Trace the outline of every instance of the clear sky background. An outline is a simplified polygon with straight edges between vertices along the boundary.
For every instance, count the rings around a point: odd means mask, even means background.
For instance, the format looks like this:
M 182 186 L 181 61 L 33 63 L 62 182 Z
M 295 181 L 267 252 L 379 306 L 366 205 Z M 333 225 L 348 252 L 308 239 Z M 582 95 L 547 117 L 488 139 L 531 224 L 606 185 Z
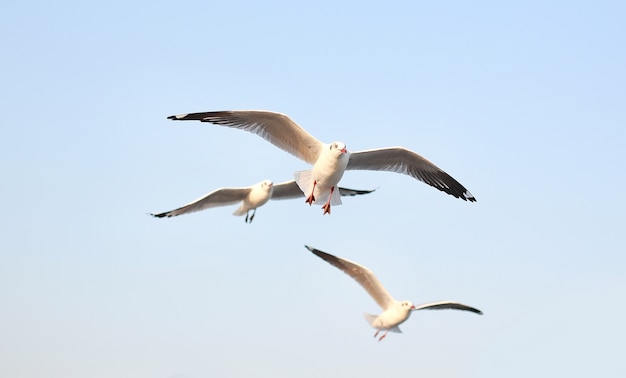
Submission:
M 626 5 L 620 1 L 345 2 L 161 1 L 124 2 L 16 1 L 4 4 L 0 35 L 1 125 L 0 194 L 4 215 L 0 220 L 0 376 L 8 378 L 53 377 L 168 377 L 377 377 L 397 375 L 428 377 L 623 377 L 626 330 L 626 151 Z M 267 178 L 279 182 L 310 166 L 254 135 L 214 125 L 166 120 L 171 114 L 230 109 L 264 109 L 285 113 L 322 141 L 343 140 L 351 151 L 401 145 L 426 156 L 468 188 L 479 200 L 474 204 L 455 199 L 407 176 L 382 172 L 346 172 L 342 186 L 378 190 L 367 196 L 346 199 L 328 216 L 299 200 L 274 202 L 260 208 L 252 225 L 232 215 L 235 205 L 170 219 L 155 219 L 145 214 L 174 209 L 219 187 L 249 185 Z M 378 344 L 361 312 L 378 313 L 378 307 L 354 281 L 306 250 L 304 244 L 359 262 L 373 270 L 395 298 L 423 302 L 453 299 L 482 309 L 484 316 L 455 311 L 415 312 L 398 333 Z

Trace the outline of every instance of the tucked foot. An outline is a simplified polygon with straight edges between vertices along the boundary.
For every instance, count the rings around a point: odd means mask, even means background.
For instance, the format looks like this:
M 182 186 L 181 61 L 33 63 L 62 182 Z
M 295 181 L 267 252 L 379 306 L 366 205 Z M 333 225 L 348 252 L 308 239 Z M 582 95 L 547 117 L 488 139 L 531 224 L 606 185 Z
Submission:
M 249 214 L 249 209 L 248 212 L 246 214 L 245 222 L 247 223 L 251 223 L 254 218 L 256 211 L 256 209 L 253 209 L 252 215 Z
M 335 186 L 331 187 L 329 197 L 327 202 L 322 206 L 323 210 L 324 210 L 323 215 L 328 214 L 330 214 L 330 209 L 331 205 L 330 205 L 332 197 L 334 191 L 334 187 Z
M 304 201 L 310 205 L 315 201 L 315 197 L 314 196 L 312 192 L 311 195 Z
M 331 210 L 330 202 L 326 202 L 322 207 L 323 211 L 323 215 L 328 214 L 330 214 Z
M 386 331 L 378 340 L 379 342 L 384 339 L 387 335 L 389 331 L 390 330 L 386 330 Z
M 317 183 L 315 180 L 313 183 L 313 187 L 310 194 L 305 201 L 307 203 L 310 205 L 315 201 L 314 190 L 315 192 L 315 187 Z

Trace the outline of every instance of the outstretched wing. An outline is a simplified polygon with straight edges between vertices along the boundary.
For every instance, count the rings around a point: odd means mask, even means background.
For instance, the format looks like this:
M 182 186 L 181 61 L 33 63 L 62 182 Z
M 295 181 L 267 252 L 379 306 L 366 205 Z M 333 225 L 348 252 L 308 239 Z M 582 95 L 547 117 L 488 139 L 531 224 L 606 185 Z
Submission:
M 389 171 L 408 175 L 457 198 L 472 202 L 476 201 L 475 197 L 461 184 L 452 177 L 425 158 L 414 152 L 402 147 L 393 147 L 389 148 L 377 149 L 356 152 L 352 152 L 346 169 L 349 170 L 366 170 Z
M 482 315 L 482 311 L 479 310 L 470 306 L 465 305 L 460 303 L 447 301 L 439 301 L 441 302 L 436 302 L 424 304 L 415 307 L 414 311 L 426 309 L 436 310 L 445 309 L 452 309 L 472 312 L 477 314 Z
M 289 181 L 274 185 L 273 193 L 271 198 L 275 200 L 290 199 L 304 197 L 304 193 L 302 191 L 298 186 L 295 180 Z M 361 190 L 339 187 L 339 189 L 341 196 L 352 196 L 368 194 L 376 190 Z
M 291 180 L 283 183 L 275 184 L 273 190 L 271 199 L 276 200 L 290 199 L 304 197 L 303 193 L 298 186 L 295 180 Z
M 341 196 L 352 196 L 368 194 L 373 192 L 377 189 L 369 190 L 362 190 L 339 187 L 339 189 Z
M 370 270 L 354 262 L 340 258 L 316 249 L 308 246 L 304 246 L 310 251 L 319 257 L 341 270 L 359 283 L 364 288 L 383 310 L 385 310 L 391 306 L 395 301 L 394 299 Z
M 224 188 L 218 189 L 204 196 L 177 209 L 171 211 L 155 214 L 151 214 L 152 216 L 160 218 L 165 217 L 171 217 L 203 210 L 209 208 L 229 205 L 237 203 L 243 200 L 251 191 L 251 187 L 247 187 L 245 188 Z
M 169 116 L 168 119 L 177 120 L 197 120 L 247 131 L 258 135 L 278 147 L 313 165 L 319 156 L 323 144 L 315 138 L 284 114 L 275 112 L 252 110 L 244 111 L 218 111 L 184 114 Z

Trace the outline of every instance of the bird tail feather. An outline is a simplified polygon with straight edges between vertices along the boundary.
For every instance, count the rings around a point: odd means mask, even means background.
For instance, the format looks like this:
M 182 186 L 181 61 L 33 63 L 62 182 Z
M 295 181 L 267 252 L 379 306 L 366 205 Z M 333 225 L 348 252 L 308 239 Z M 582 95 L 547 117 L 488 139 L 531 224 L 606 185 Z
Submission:
M 310 195 L 314 189 L 314 181 L 312 170 L 294 171 L 294 177 L 297 184 L 306 197 Z M 334 188 L 336 189 L 331 198 L 331 206 L 337 206 L 342 204 L 341 195 L 339 188 Z M 328 197 L 329 193 L 322 194 L 318 192 L 315 199 L 314 204 L 322 205 L 328 201 Z
M 294 177 L 297 184 L 302 192 L 304 193 L 305 197 L 309 196 L 313 190 L 314 178 L 313 180 L 312 170 L 304 170 L 302 171 L 298 171 L 294 172 Z M 316 202 L 318 202 L 316 198 Z
M 246 215 L 247 211 L 243 204 L 234 212 L 233 211 L 233 215 L 238 216 Z
M 372 327 L 378 329 L 384 329 L 389 331 L 390 332 L 398 333 L 402 333 L 398 325 L 391 328 L 380 327 L 375 324 L 375 323 L 378 318 L 378 316 L 366 313 L 364 313 L 364 316 L 366 320 L 370 325 Z
M 337 186 L 336 188 L 335 186 L 335 190 L 332 195 L 331 200 L 331 205 L 333 206 L 337 206 L 342 204 L 341 195 L 340 191 Z
M 399 327 L 400 326 L 396 326 L 394 327 L 389 329 L 390 332 L 398 333 L 402 333 L 402 332 Z
M 364 316 L 366 320 L 373 328 L 377 328 L 374 324 L 374 323 L 378 316 L 366 313 L 364 313 Z

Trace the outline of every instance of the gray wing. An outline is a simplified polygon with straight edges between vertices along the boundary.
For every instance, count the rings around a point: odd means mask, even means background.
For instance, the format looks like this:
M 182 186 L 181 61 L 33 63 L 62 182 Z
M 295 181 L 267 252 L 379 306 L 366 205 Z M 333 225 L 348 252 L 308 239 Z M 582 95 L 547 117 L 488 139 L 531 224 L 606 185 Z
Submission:
M 415 307 L 414 311 L 426 309 L 438 310 L 441 309 L 452 309 L 472 312 L 477 314 L 482 315 L 482 311 L 479 310 L 470 306 L 455 302 L 443 301 L 439 301 L 441 302 L 436 302 L 424 304 Z
M 322 143 L 315 138 L 294 122 L 286 115 L 280 113 L 265 111 L 247 110 L 245 111 L 218 111 L 184 114 L 169 116 L 168 119 L 177 120 L 197 120 L 247 131 L 258 135 L 278 147 L 311 164 L 315 163 L 321 151 Z
M 273 185 L 273 190 L 271 199 L 275 200 L 290 199 L 304 197 L 304 194 L 298 186 L 295 180 L 285 182 Z
M 475 197 L 462 185 L 452 177 L 425 158 L 418 154 L 402 147 L 390 147 L 392 148 L 377 149 L 355 152 L 351 153 L 346 170 L 365 170 L 388 171 L 405 174 L 421 181 L 439 190 L 458 198 L 472 202 L 476 201 Z
M 395 302 L 394 298 L 390 295 L 380 282 L 370 270 L 354 262 L 337 257 L 305 245 L 307 249 L 319 257 L 341 270 L 359 283 L 377 303 L 384 311 Z
M 304 197 L 304 194 L 298 186 L 295 180 L 289 181 L 274 185 L 273 193 L 271 198 L 276 200 L 287 199 L 291 199 L 295 198 Z M 341 196 L 351 196 L 367 194 L 372 192 L 375 190 L 361 190 L 339 187 L 339 189 Z
M 177 209 L 170 211 L 157 214 L 151 214 L 152 216 L 160 218 L 165 217 L 171 217 L 203 210 L 209 208 L 229 205 L 241 202 L 250 192 L 252 188 L 249 187 L 245 188 L 224 188 L 218 189 L 204 196 Z
M 339 187 L 339 189 L 341 196 L 353 196 L 367 194 L 374 192 L 377 189 L 369 190 L 360 190 L 347 188 Z

